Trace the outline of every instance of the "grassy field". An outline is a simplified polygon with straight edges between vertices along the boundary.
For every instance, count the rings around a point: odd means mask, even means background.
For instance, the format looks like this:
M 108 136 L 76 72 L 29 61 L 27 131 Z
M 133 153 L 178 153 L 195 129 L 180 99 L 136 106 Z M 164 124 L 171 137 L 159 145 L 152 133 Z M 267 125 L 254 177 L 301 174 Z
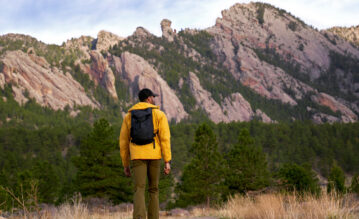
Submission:
M 194 207 L 188 210 L 189 215 L 181 216 L 168 215 L 169 212 L 161 212 L 162 216 L 159 218 L 168 219 L 181 218 L 236 219 L 243 218 L 254 219 L 259 218 L 263 219 L 290 218 L 359 218 L 359 196 L 351 194 L 340 196 L 329 194 L 325 194 L 318 198 L 308 195 L 303 197 L 299 197 L 292 194 L 287 195 L 277 193 L 273 194 L 263 194 L 252 196 L 234 196 L 221 206 L 217 208 L 209 208 Z M 132 218 L 132 210 L 131 208 L 114 211 L 109 208 L 104 207 L 96 208 L 90 208 L 80 199 L 62 205 L 56 208 L 49 208 L 26 216 L 18 215 L 13 215 L 8 218 L 21 218 L 62 219 L 66 218 L 71 219 L 127 219 Z

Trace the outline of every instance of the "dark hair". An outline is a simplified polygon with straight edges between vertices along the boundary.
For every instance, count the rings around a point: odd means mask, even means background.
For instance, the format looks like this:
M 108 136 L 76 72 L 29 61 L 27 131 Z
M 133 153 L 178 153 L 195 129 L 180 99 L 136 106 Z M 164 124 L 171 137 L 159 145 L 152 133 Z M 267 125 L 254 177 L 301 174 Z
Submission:
M 139 100 L 142 102 L 148 98 L 148 97 L 152 96 L 156 97 L 154 96 L 158 96 L 158 95 L 153 93 L 150 89 L 146 88 L 142 89 L 138 94 Z

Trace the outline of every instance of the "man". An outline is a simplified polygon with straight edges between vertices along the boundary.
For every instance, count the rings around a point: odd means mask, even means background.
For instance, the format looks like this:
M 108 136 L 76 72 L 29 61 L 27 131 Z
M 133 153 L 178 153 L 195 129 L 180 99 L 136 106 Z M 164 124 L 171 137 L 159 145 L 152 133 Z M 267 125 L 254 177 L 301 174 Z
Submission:
M 159 195 L 158 186 L 160 174 L 160 161 L 163 155 L 165 166 L 164 170 L 165 174 L 169 174 L 171 169 L 170 164 L 171 159 L 170 132 L 168 122 L 165 114 L 155 104 L 154 98 L 159 95 L 153 93 L 150 89 L 145 88 L 140 91 L 138 95 L 140 102 L 134 105 L 125 116 L 121 129 L 120 138 L 120 150 L 122 161 L 124 168 L 125 175 L 131 177 L 130 166 L 130 161 L 131 163 L 135 187 L 134 196 L 134 204 L 133 219 L 146 219 L 145 192 L 146 178 L 148 178 L 149 205 L 148 208 L 148 219 L 159 219 Z

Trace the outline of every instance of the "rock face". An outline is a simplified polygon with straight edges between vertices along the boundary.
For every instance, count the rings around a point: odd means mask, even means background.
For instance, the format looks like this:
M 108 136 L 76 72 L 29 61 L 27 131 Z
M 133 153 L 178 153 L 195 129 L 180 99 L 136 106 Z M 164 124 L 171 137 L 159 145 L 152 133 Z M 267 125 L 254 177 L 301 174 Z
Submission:
M 79 63 L 81 68 L 83 72 L 87 73 L 90 77 L 95 83 L 95 85 L 100 85 L 104 87 L 110 94 L 114 99 L 118 98 L 115 85 L 115 78 L 114 74 L 112 70 L 109 66 L 108 61 L 103 57 L 101 53 L 95 50 L 93 50 L 89 52 L 91 59 L 91 63 L 89 64 L 85 64 Z
M 134 33 L 133 32 L 133 36 L 137 37 L 141 39 L 146 38 L 150 36 L 152 36 L 152 35 L 149 31 L 142 27 L 137 27 Z
M 175 33 L 173 31 L 171 27 L 171 23 L 172 23 L 171 21 L 167 19 L 163 19 L 161 22 L 161 24 L 162 36 L 168 40 L 169 42 L 173 42 Z
M 189 72 L 189 83 L 191 91 L 195 98 L 198 106 L 200 106 L 208 115 L 210 119 L 216 123 L 222 122 L 239 121 L 250 121 L 255 114 L 252 110 L 250 105 L 243 97 L 240 93 L 234 93 L 229 97 L 225 98 L 222 104 L 220 105 L 212 98 L 211 93 L 204 89 L 201 85 L 198 77 L 193 72 Z M 263 113 L 259 115 L 263 122 L 271 122 L 270 118 Z
M 317 95 L 313 95 L 312 98 L 313 101 L 321 105 L 329 107 L 333 112 L 337 112 L 338 111 L 342 114 L 341 119 L 341 121 L 346 122 L 354 122 L 358 119 L 355 113 L 346 106 L 341 103 L 331 96 L 327 94 L 323 93 L 318 93 Z
M 74 49 L 78 49 L 80 52 L 81 50 L 82 56 L 76 58 L 80 59 L 82 58 L 86 60 L 90 59 L 90 57 L 89 52 L 92 47 L 93 43 L 94 43 L 95 39 L 89 36 L 82 36 L 78 38 L 74 38 L 70 40 L 67 40 L 65 44 L 65 49 L 69 51 Z
M 114 66 L 116 70 L 121 78 L 126 81 L 130 88 L 130 91 L 133 97 L 137 99 L 137 94 L 139 90 L 144 88 L 148 88 L 159 95 L 156 100 L 156 104 L 160 105 L 161 109 L 165 112 L 169 120 L 174 120 L 178 122 L 189 115 L 186 113 L 182 104 L 176 95 L 174 90 L 169 87 L 167 83 L 153 68 L 150 64 L 141 57 L 137 55 L 127 52 L 123 52 L 120 58 L 114 58 Z
M 111 47 L 115 45 L 120 41 L 124 39 L 125 38 L 120 37 L 115 34 L 103 30 L 98 33 L 96 45 L 96 50 L 99 51 L 107 50 Z
M 311 81 L 320 77 L 323 72 L 328 71 L 331 61 L 329 55 L 331 51 L 341 54 L 349 54 L 353 57 L 359 58 L 359 50 L 343 40 L 337 38 L 334 45 L 330 35 L 318 32 L 287 13 L 284 13 L 269 5 L 257 3 L 251 3 L 247 4 L 237 4 L 233 6 L 228 10 L 222 11 L 222 18 L 218 18 L 215 26 L 208 28 L 207 31 L 214 36 L 214 40 L 212 44 L 212 48 L 218 59 L 233 75 L 237 79 L 244 85 L 249 87 L 259 94 L 267 98 L 276 99 L 294 106 L 306 95 L 319 92 L 317 90 L 295 78 L 279 67 L 265 61 L 259 56 L 263 51 L 268 50 L 276 53 L 276 57 L 280 57 L 284 61 L 300 66 L 298 70 L 307 74 Z M 343 112 L 347 118 L 341 118 L 345 121 L 354 119 L 352 113 L 345 109 Z M 260 21 L 258 9 L 261 7 L 265 8 Z M 346 89 L 345 82 L 341 86 Z M 322 101 L 318 101 L 319 104 L 324 105 Z M 350 106 L 343 106 L 348 109 Z M 355 93 L 355 88 L 351 90 Z
M 359 46 L 359 25 L 357 26 L 353 26 L 348 28 L 346 27 L 334 27 L 327 30 L 329 32 L 335 33 L 334 34 L 339 36 L 350 42 Z
M 29 36 L 14 34 L 8 34 L 0 37 L 0 88 L 4 88 L 6 84 L 11 84 L 17 102 L 24 103 L 32 96 L 39 104 L 61 110 L 67 105 L 89 105 L 93 107 L 99 107 L 98 103 L 87 96 L 80 84 L 75 81 L 69 73 L 63 73 L 59 69 L 71 72 L 79 64 L 81 71 L 88 75 L 95 85 L 104 87 L 113 99 L 118 100 L 118 91 L 125 92 L 123 88 L 128 86 L 130 98 L 125 104 L 121 99 L 117 103 L 129 105 L 137 100 L 137 92 L 146 86 L 160 95 L 157 103 L 166 114 L 169 119 L 178 122 L 188 117 L 183 105 L 178 97 L 183 97 L 183 92 L 191 96 L 188 102 L 185 98 L 186 109 L 190 111 L 201 108 L 213 122 L 247 121 L 258 118 L 264 122 L 274 122 L 275 114 L 271 114 L 272 119 L 264 113 L 265 107 L 254 110 L 241 93 L 244 85 L 263 97 L 254 96 L 254 101 L 262 101 L 266 98 L 280 101 L 288 107 L 304 114 L 292 119 L 300 119 L 302 115 L 307 119 L 309 114 L 316 123 L 329 122 L 358 122 L 359 108 L 359 79 L 358 75 L 359 57 L 359 48 L 353 45 L 358 38 L 358 27 L 346 28 L 333 28 L 328 30 L 318 31 L 289 14 L 270 5 L 261 3 L 236 4 L 229 9 L 222 11 L 222 17 L 217 19 L 215 26 L 205 29 L 213 38 L 199 30 L 184 29 L 184 34 L 177 34 L 171 27 L 171 21 L 167 19 L 161 20 L 162 38 L 158 38 L 142 27 L 138 27 L 132 36 L 125 39 L 105 31 L 100 31 L 96 39 L 86 36 L 69 40 L 61 47 L 51 47 Z M 171 88 L 157 72 L 170 71 L 170 79 L 179 78 L 178 82 L 171 80 Z M 218 95 L 212 92 L 218 91 L 217 81 L 230 89 L 230 96 L 227 91 Z M 200 81 L 196 74 L 208 70 L 208 80 Z M 177 58 L 187 66 L 173 66 L 167 64 Z M 46 59 L 54 62 L 49 64 L 44 57 L 36 56 L 36 52 L 46 55 Z M 230 72 L 233 76 L 220 77 L 223 72 Z M 14 46 L 26 52 L 10 51 Z M 200 83 L 212 83 L 207 90 Z M 337 113 L 331 113 L 317 105 L 324 106 Z M 132 51 L 143 56 L 136 55 L 125 51 Z M 109 49 L 118 43 L 117 49 Z M 189 106 L 194 97 L 196 102 Z M 56 54 L 54 58 L 48 56 L 52 54 Z M 124 87 L 116 88 L 116 84 Z
M 28 96 L 35 99 L 39 104 L 56 109 L 63 109 L 68 105 L 71 109 L 75 104 L 82 106 L 87 105 L 97 109 L 98 103 L 90 99 L 86 94 L 83 87 L 75 80 L 72 77 L 69 73 L 64 73 L 56 68 L 51 68 L 44 58 L 37 56 L 34 54 L 27 54 L 20 51 L 7 51 L 2 60 L 3 64 L 3 71 L 0 78 L 4 78 L 7 84 L 12 84 L 15 100 L 20 103 L 25 103 L 28 99 L 24 93 L 28 91 Z

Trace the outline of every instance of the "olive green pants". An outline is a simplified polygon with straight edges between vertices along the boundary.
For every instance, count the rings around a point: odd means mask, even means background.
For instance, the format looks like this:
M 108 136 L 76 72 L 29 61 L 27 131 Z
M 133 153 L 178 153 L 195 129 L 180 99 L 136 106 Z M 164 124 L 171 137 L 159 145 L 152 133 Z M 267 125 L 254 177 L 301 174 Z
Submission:
M 148 219 L 159 219 L 159 191 L 158 187 L 160 175 L 160 160 L 133 160 L 132 165 L 134 184 L 135 185 L 134 190 L 134 204 L 133 219 L 146 219 L 145 191 L 146 185 L 146 180 L 148 177 L 149 206 L 148 204 Z

